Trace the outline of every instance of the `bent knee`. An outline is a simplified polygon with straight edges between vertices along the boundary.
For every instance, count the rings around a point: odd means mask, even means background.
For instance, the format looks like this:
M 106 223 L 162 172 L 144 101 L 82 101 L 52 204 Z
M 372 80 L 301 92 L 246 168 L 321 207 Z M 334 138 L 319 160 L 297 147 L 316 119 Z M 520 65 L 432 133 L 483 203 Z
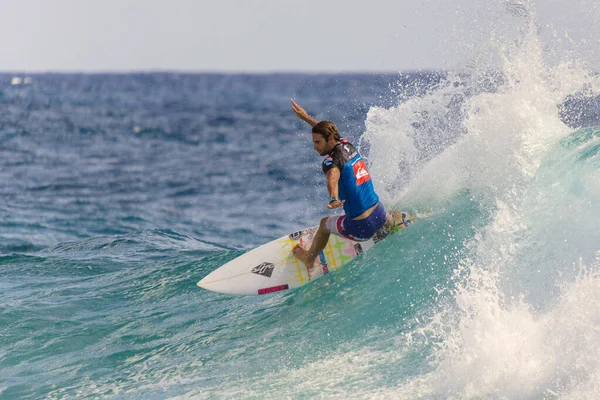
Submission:
M 327 228 L 327 222 L 330 217 L 323 217 L 320 221 L 320 228 L 325 229 Z

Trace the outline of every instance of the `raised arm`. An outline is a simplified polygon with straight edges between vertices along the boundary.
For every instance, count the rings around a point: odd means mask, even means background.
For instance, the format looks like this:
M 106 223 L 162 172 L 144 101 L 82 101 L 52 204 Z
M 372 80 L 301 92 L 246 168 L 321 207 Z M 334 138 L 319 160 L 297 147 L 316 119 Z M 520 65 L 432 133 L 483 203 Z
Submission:
M 313 127 L 319 122 L 313 118 L 300 106 L 292 99 L 290 99 L 290 100 L 292 104 L 292 108 L 294 112 L 298 117 L 299 118 L 304 121 L 312 127 Z

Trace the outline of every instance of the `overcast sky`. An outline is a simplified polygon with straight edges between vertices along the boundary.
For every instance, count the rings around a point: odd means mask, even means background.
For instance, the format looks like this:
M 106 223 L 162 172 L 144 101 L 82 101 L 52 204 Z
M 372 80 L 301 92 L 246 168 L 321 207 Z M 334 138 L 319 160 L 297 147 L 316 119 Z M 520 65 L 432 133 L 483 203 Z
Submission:
M 508 13 L 505 0 L 216 0 L 0 0 L 0 71 L 128 71 L 151 70 L 216 71 L 395 71 L 448 68 L 470 56 L 492 35 L 519 22 L 519 17 Z M 600 7 L 598 0 L 540 0 L 536 2 L 509 0 L 535 11 L 535 17 L 550 45 L 566 52 L 577 50 L 586 58 L 600 62 Z

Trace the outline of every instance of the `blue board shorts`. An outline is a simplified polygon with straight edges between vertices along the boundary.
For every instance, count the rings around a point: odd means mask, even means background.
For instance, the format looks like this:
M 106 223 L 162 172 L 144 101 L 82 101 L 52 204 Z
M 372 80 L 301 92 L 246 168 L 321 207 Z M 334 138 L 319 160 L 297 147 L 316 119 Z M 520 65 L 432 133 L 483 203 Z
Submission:
M 376 207 L 368 217 L 361 220 L 355 220 L 348 218 L 345 216 L 337 216 L 329 217 L 326 223 L 327 230 L 331 233 L 340 236 L 356 241 L 364 241 L 368 240 L 385 224 L 386 218 L 386 213 L 384 207 L 381 203 L 378 203 Z

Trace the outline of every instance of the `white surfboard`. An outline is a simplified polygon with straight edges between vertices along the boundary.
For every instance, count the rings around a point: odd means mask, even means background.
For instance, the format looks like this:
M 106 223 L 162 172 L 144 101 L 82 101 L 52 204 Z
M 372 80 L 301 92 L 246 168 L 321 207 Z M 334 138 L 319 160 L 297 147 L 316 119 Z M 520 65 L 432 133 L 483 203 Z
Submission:
M 331 235 L 327 245 L 315 261 L 315 266 L 310 273 L 305 265 L 292 254 L 292 250 L 297 244 L 301 244 L 305 248 L 309 248 L 318 227 L 313 227 L 280 238 L 252 250 L 227 263 L 209 274 L 197 283 L 199 287 L 221 293 L 243 295 L 259 295 L 297 288 L 346 264 L 384 238 L 384 234 L 376 234 L 374 238 L 363 242 L 357 242 L 335 235 Z

